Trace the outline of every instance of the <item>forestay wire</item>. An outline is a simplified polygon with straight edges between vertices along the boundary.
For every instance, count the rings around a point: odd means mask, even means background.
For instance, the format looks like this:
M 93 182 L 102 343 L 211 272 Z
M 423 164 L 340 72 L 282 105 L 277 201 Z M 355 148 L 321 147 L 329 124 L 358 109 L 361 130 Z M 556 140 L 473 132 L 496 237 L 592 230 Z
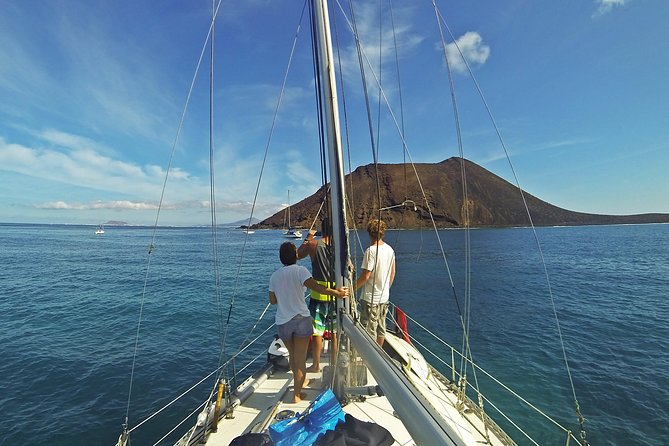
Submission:
M 217 323 L 218 321 L 219 337 L 222 333 L 222 313 L 223 309 L 221 293 L 221 281 L 218 250 L 217 223 L 215 184 L 215 161 L 214 156 L 215 152 L 214 135 L 214 58 L 215 40 L 214 36 L 216 12 L 215 0 L 212 0 L 212 13 L 210 53 L 209 106 L 209 162 L 210 184 L 210 202 L 212 245 L 213 266 L 215 278 L 215 291 L 218 314 Z M 219 349 L 219 364 L 221 363 L 225 346 Z

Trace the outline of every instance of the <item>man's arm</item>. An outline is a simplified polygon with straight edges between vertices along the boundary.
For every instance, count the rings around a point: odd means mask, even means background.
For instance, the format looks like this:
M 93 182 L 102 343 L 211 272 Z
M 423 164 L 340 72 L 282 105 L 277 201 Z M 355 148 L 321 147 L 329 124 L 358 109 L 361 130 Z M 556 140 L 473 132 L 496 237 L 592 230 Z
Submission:
M 269 300 L 270 304 L 277 304 L 277 299 L 275 293 L 271 291 L 269 291 Z
M 315 250 L 317 245 L 317 240 L 314 239 L 315 234 L 315 230 L 311 229 L 308 233 L 304 241 L 298 248 L 297 253 L 298 259 L 304 259 L 307 255 L 311 256 L 315 254 Z
M 353 287 L 354 291 L 361 287 L 364 283 L 368 281 L 372 274 L 372 271 L 366 270 L 367 269 L 362 269 L 362 273 L 361 274 L 356 281 Z
M 394 257 L 391 266 L 390 281 L 389 285 L 392 286 L 392 284 L 393 284 L 396 272 L 395 260 Z
M 321 294 L 329 295 L 338 297 L 343 298 L 349 296 L 349 291 L 347 287 L 341 287 L 334 289 L 329 288 L 322 285 L 316 282 L 316 280 L 311 277 L 304 282 L 304 286 Z

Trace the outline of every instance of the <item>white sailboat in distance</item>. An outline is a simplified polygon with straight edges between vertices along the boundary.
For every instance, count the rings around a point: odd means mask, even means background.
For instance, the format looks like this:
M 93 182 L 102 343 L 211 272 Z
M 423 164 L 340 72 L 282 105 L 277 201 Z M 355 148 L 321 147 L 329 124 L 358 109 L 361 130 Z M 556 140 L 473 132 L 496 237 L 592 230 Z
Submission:
M 287 221 L 287 227 L 284 221 L 284 228 L 283 235 L 284 237 L 289 238 L 302 239 L 302 233 L 300 229 L 296 229 L 291 226 L 291 209 L 290 194 L 290 190 L 288 190 L 288 205 L 286 209 Z

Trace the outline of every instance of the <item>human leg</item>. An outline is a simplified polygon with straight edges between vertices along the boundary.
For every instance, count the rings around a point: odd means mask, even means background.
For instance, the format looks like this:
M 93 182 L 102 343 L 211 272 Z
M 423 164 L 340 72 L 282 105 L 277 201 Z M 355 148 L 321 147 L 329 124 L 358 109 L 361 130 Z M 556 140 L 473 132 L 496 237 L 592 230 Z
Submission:
M 376 331 L 375 328 L 373 310 L 373 305 L 366 301 L 361 300 L 360 313 L 360 323 L 371 336 L 374 336 Z
M 288 351 L 289 357 L 289 364 L 291 372 L 295 375 L 294 356 L 295 358 L 294 349 L 295 351 L 294 345 L 293 338 L 289 339 L 283 338 L 282 339 Z
M 312 318 L 297 315 L 287 323 L 278 326 L 279 337 L 283 340 L 289 354 L 289 363 L 294 379 L 294 402 L 299 402 L 301 399 L 300 393 L 305 382 L 306 370 L 306 356 L 309 340 L 312 333 Z
M 385 339 L 386 329 L 386 321 L 388 309 L 388 303 L 378 304 L 376 315 L 377 320 L 376 329 L 377 343 L 382 347 Z
M 300 337 L 296 335 L 293 339 L 294 351 L 294 363 L 295 369 L 293 370 L 294 378 L 294 403 L 300 402 L 303 396 L 301 393 L 303 387 L 305 383 L 306 373 L 306 357 L 309 341 L 309 336 Z
M 311 337 L 312 343 L 312 355 L 313 363 L 308 369 L 307 367 L 307 372 L 320 372 L 320 357 L 322 350 L 322 343 L 323 339 L 322 336 L 314 335 Z
M 293 401 L 296 403 L 302 400 L 301 391 L 305 384 L 306 372 L 306 357 L 310 338 L 312 334 L 312 317 L 301 317 L 296 323 L 294 328 L 292 342 L 293 346 L 292 359 L 292 369 L 294 377 L 294 397 Z
M 327 303 L 316 299 L 312 297 L 309 303 L 309 308 L 313 321 L 313 334 L 311 339 L 312 343 L 312 354 L 313 364 L 306 370 L 309 372 L 320 372 L 320 358 L 322 351 L 323 339 L 323 335 L 326 327 L 325 323 L 327 315 Z

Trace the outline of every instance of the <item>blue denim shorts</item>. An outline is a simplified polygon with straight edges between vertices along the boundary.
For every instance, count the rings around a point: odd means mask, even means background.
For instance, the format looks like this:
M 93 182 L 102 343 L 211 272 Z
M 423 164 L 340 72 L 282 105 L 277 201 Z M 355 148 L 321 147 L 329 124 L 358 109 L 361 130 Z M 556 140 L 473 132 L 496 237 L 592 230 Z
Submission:
M 298 314 L 285 324 L 278 325 L 277 328 L 279 337 L 285 342 L 290 341 L 295 337 L 310 337 L 313 333 L 313 320 L 311 316 L 303 316 Z

